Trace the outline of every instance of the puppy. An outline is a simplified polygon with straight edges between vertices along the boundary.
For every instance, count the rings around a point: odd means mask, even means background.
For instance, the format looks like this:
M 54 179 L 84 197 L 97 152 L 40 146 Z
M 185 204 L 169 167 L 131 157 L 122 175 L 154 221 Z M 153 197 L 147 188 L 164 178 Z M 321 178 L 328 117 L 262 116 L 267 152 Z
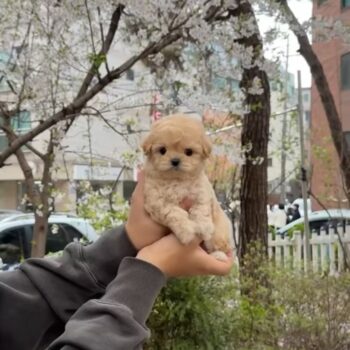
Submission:
M 146 157 L 145 170 L 145 182 L 144 191 L 145 209 L 155 221 L 169 228 L 183 244 L 188 244 L 197 235 L 203 239 L 207 250 L 219 260 L 227 260 L 227 252 L 233 249 L 232 238 L 232 225 L 218 203 L 213 189 L 204 171 L 205 161 L 210 155 L 212 146 L 201 122 L 188 116 L 178 115 L 173 115 L 164 118 L 153 124 L 150 133 L 143 142 L 142 147 Z M 182 209 L 179 204 L 186 197 L 193 203 L 189 211 Z

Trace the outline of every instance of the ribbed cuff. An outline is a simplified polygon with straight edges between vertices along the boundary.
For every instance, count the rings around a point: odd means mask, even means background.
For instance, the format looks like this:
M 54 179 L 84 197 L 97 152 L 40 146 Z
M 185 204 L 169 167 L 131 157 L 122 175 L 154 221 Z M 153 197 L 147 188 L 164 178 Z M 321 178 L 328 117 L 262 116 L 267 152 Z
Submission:
M 124 257 L 136 255 L 137 251 L 130 241 L 123 225 L 105 232 L 96 242 L 83 248 L 85 260 L 94 276 L 98 279 L 98 282 L 106 286 L 114 279 L 117 273 L 119 265 Z
M 107 301 L 118 302 L 128 307 L 133 313 L 134 318 L 140 323 L 144 324 L 148 317 L 151 311 L 156 298 L 166 282 L 166 277 L 158 268 L 144 261 L 134 258 L 128 257 L 123 259 L 119 267 L 118 273 L 115 279 L 107 288 L 105 296 L 102 298 Z

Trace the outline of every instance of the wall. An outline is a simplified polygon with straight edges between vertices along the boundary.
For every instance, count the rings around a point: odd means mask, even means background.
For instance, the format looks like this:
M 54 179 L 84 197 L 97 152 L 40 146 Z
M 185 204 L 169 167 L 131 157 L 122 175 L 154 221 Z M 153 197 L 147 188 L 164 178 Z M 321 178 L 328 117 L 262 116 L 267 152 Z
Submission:
M 311 188 L 313 193 L 329 208 L 348 206 L 342 183 L 342 178 L 339 166 L 339 159 L 335 151 L 327 119 L 316 87 L 313 81 L 312 90 L 312 105 L 311 109 L 312 121 L 312 171 Z M 344 44 L 339 38 L 325 41 L 313 43 L 313 47 L 322 64 L 342 122 L 344 131 L 350 131 L 350 92 L 340 90 L 340 58 L 343 53 L 350 51 L 350 46 Z M 350 24 L 350 9 L 341 9 L 341 0 L 328 0 L 320 6 L 314 5 L 314 15 L 320 15 L 326 18 L 331 16 L 335 19 L 339 19 L 346 23 Z M 312 207 L 316 209 L 321 209 L 320 205 L 315 200 Z M 313 33 L 316 39 L 317 33 Z
M 17 182 L 15 181 L 1 181 L 0 184 L 0 209 L 9 209 L 13 210 L 17 209 Z

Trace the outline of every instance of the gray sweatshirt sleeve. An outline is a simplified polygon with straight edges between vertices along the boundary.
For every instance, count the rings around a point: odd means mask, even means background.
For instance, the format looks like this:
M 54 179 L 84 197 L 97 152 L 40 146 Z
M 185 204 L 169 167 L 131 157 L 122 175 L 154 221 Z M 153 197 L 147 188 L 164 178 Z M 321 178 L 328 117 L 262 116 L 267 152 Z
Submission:
M 92 349 L 81 346 L 74 338 L 70 343 L 71 331 L 79 321 L 80 317 L 90 317 L 89 312 L 95 315 L 95 321 L 107 324 L 111 321 L 111 329 L 115 327 L 115 321 L 109 318 L 109 313 L 112 308 L 114 313 L 120 308 L 120 323 L 115 330 L 121 336 L 128 337 L 128 322 L 135 323 L 133 330 L 142 329 L 139 337 L 144 339 L 146 333 L 142 320 L 152 306 L 157 287 L 164 284 L 164 277 L 159 270 L 133 258 L 122 260 L 127 256 L 134 256 L 137 252 L 130 242 L 123 227 L 105 233 L 98 241 L 91 245 L 84 247 L 77 243 L 70 244 L 64 251 L 63 256 L 58 258 L 36 259 L 30 259 L 21 265 L 20 269 L 12 272 L 0 273 L 0 347 L 9 350 L 44 349 L 63 333 L 63 341 L 67 341 L 71 349 Z M 133 304 L 129 289 L 140 288 L 140 280 L 153 278 L 158 282 L 154 283 L 155 289 L 150 288 L 148 296 L 142 300 L 143 306 Z M 85 332 L 83 327 L 78 327 L 80 339 L 85 341 L 92 336 Z M 65 348 L 61 340 L 61 345 L 51 345 L 56 349 Z M 93 332 L 96 339 L 104 335 Z M 124 294 L 123 288 L 127 288 L 127 298 Z M 123 285 L 119 285 L 118 278 L 123 280 Z M 98 346 L 93 349 L 101 349 L 105 347 Z M 120 276 L 116 277 L 119 266 Z M 83 313 L 76 312 L 80 307 Z M 126 273 L 129 278 L 122 278 Z M 89 306 L 98 304 L 97 308 Z M 100 308 L 105 303 L 105 309 Z M 140 278 L 141 271 L 144 276 Z M 70 321 L 74 322 L 72 328 Z M 140 311 L 142 316 L 137 316 Z
M 149 336 L 149 331 L 144 324 L 150 312 L 156 297 L 165 283 L 165 276 L 155 267 L 145 262 L 132 258 L 125 258 L 121 264 L 116 278 L 107 288 L 105 295 L 100 299 L 91 300 L 84 304 L 72 317 L 67 324 L 64 333 L 48 349 L 55 350 L 61 349 L 68 350 L 95 350 L 99 349 L 108 350 L 125 350 L 142 349 L 142 345 Z

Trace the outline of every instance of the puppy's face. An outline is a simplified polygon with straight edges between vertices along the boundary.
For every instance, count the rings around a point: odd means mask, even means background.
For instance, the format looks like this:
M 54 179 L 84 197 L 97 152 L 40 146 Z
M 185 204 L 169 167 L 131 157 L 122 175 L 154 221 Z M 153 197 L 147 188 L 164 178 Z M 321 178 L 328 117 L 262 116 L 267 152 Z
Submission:
M 204 160 L 210 155 L 211 149 L 211 145 L 210 141 L 206 135 L 203 127 L 200 122 L 189 117 L 178 115 L 174 115 L 162 119 L 153 125 L 150 133 L 143 143 L 142 147 L 148 159 L 148 164 L 152 169 L 165 176 L 182 177 L 193 176 L 201 172 L 204 166 Z

